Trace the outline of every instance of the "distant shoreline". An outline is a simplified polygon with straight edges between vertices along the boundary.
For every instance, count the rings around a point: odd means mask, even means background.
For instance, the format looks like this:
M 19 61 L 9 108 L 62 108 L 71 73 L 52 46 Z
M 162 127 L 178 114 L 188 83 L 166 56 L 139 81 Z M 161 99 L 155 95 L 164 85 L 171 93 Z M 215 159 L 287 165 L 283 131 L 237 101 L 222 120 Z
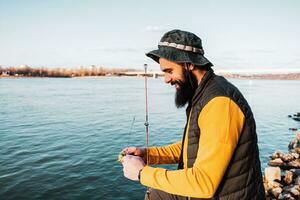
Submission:
M 28 66 L 14 67 L 8 67 L 4 68 L 0 66 L 0 78 L 66 78 L 99 77 L 121 77 L 125 76 L 130 77 L 130 76 L 135 77 L 143 76 L 156 77 L 163 76 L 163 72 L 159 71 L 148 71 L 145 75 L 145 72 L 136 69 L 114 68 L 108 68 L 92 66 L 88 67 L 81 67 L 77 69 L 59 68 L 33 68 Z M 286 71 L 280 72 L 275 70 L 273 71 L 230 71 L 215 70 L 215 74 L 221 75 L 227 78 L 236 79 L 252 79 L 275 80 L 300 80 L 300 70 L 296 71 Z
M 300 73 L 277 74 L 235 74 L 237 73 L 232 74 L 228 73 L 224 74 L 220 73 L 216 73 L 216 74 L 221 75 L 227 78 L 234 79 L 258 80 L 300 80 Z M 144 75 L 145 74 L 134 75 L 122 74 L 118 74 L 116 75 L 110 75 L 90 76 L 24 76 L 20 75 L 16 76 L 6 75 L 0 75 L 0 78 L 13 78 L 17 79 L 18 78 L 90 78 L 111 77 L 143 77 Z M 154 77 L 152 76 L 154 75 L 150 73 L 146 75 L 149 77 Z M 154 76 L 159 77 L 164 76 L 160 74 Z
M 300 80 L 300 73 L 294 73 L 270 74 L 269 73 L 263 74 L 239 74 L 233 73 L 235 74 L 226 73 L 228 74 L 219 74 L 227 78 L 238 79 L 250 79 L 267 80 Z

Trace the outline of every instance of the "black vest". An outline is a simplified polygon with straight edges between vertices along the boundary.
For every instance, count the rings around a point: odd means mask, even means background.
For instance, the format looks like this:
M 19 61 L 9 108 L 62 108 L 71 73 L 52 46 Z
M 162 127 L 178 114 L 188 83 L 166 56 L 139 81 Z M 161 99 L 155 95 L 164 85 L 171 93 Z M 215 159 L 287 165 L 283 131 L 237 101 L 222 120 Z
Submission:
M 201 137 L 201 127 L 198 126 L 198 117 L 205 105 L 211 100 L 216 97 L 228 97 L 236 103 L 242 111 L 245 117 L 245 123 L 236 148 L 220 184 L 213 198 L 211 199 L 226 200 L 265 200 L 265 195 L 262 178 L 257 141 L 256 126 L 254 118 L 250 107 L 245 99 L 238 89 L 224 78 L 214 74 L 213 70 L 209 70 L 205 74 L 194 95 L 186 111 L 188 119 L 189 114 L 190 118 L 188 134 L 188 139 L 187 156 L 188 160 L 187 167 L 191 168 L 193 165 L 197 156 L 199 141 Z M 183 145 L 178 168 L 183 169 L 183 162 L 182 158 L 183 150 Z M 183 141 L 187 132 L 185 127 Z M 190 198 L 195 200 L 200 198 Z

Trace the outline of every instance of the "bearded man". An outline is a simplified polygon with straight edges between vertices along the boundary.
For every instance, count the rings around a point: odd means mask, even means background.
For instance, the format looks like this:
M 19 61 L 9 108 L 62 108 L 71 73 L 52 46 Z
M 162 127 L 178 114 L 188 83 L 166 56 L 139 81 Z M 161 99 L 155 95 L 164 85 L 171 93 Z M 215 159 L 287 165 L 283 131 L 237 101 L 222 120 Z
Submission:
M 175 103 L 178 108 L 187 105 L 186 112 L 187 120 L 182 140 L 166 146 L 145 148 L 133 147 L 128 147 L 123 150 L 126 155 L 122 160 L 124 175 L 128 179 L 140 181 L 140 183 L 150 188 L 150 192 L 145 195 L 145 199 L 157 200 L 164 199 L 172 199 L 185 200 L 189 199 L 242 200 L 261 200 L 265 199 L 260 163 L 255 121 L 250 107 L 240 91 L 223 77 L 216 75 L 212 69 L 212 63 L 205 57 L 201 39 L 193 33 L 180 30 L 173 30 L 164 34 L 159 43 L 158 49 L 145 54 L 160 64 L 160 68 L 164 73 L 164 81 L 168 84 L 174 85 L 176 89 Z M 151 167 L 152 164 L 174 164 L 178 162 L 178 170 L 171 170 Z M 146 152 L 149 159 L 146 167 L 145 162 Z

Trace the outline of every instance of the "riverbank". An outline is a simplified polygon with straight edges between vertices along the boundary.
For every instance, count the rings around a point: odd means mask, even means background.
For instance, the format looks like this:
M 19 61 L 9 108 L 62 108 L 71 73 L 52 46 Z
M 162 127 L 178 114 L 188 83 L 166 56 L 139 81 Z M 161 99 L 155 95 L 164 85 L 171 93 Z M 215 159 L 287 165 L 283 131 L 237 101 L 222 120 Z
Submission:
M 2 78 L 13 77 L 21 78 L 28 77 L 37 77 L 70 78 L 75 77 L 98 76 L 117 76 L 126 75 L 127 72 L 134 72 L 137 70 L 128 68 L 129 69 L 117 68 L 108 68 L 92 66 L 88 67 L 72 68 L 48 68 L 40 67 L 36 68 L 27 66 L 25 65 L 26 66 L 16 67 L 8 67 L 4 68 L 0 66 L 0 77 Z

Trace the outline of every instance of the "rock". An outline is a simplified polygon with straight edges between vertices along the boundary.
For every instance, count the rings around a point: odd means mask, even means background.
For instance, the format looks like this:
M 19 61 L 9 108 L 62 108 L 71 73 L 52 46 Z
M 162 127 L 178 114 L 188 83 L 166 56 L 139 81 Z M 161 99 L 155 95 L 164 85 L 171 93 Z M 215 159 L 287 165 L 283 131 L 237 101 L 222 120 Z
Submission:
M 300 158 L 299 157 L 299 154 L 297 153 L 291 153 L 292 156 L 296 159 Z
M 264 180 L 264 184 L 263 182 L 265 190 L 266 193 L 270 192 L 273 188 L 278 188 L 278 187 L 282 188 L 284 186 L 276 181 L 265 181 L 265 178 Z
M 299 129 L 295 128 L 289 128 L 289 130 L 293 131 L 297 131 Z
M 283 155 L 283 153 L 279 151 L 275 151 L 272 155 L 271 157 L 272 159 L 281 158 Z
M 290 167 L 296 168 L 300 168 L 300 164 L 299 159 L 297 159 L 292 161 L 291 161 L 286 164 Z
M 278 200 L 293 200 L 296 199 L 292 197 L 291 194 L 287 193 L 282 193 L 278 196 Z
M 300 176 L 298 176 L 295 180 L 295 184 L 300 185 Z
M 293 141 L 289 142 L 288 147 L 289 150 L 291 150 L 295 148 L 295 143 L 296 142 Z
M 298 147 L 294 147 L 296 148 L 293 148 L 290 150 L 291 152 L 300 154 L 300 148 Z
M 289 193 L 281 193 L 278 197 L 279 200 L 293 200 L 296 198 L 292 197 L 293 196 Z
M 272 181 L 267 184 L 271 187 L 269 188 L 272 188 L 282 187 L 284 186 L 276 181 Z
M 293 149 L 293 145 L 295 145 L 291 142 L 289 142 L 288 147 L 288 148 L 291 153 Z
M 300 189 L 299 185 L 291 185 L 287 186 L 283 188 L 285 194 L 287 192 L 292 194 L 294 196 L 299 196 L 300 194 Z
M 265 180 L 268 182 L 273 182 L 275 180 L 279 180 L 280 182 L 281 178 L 281 172 L 279 167 L 266 167 L 265 170 Z
M 268 192 L 267 191 L 269 190 L 268 185 L 266 181 L 263 181 L 263 184 L 266 195 Z M 264 179 L 264 178 L 263 177 L 263 179 Z
M 296 138 L 297 140 L 299 144 L 300 142 L 300 132 L 299 132 L 297 133 L 296 134 Z
M 287 162 L 291 161 L 295 160 L 294 159 L 293 155 L 289 154 L 283 154 L 283 156 L 281 157 L 283 161 Z
M 290 189 L 290 193 L 294 195 L 295 196 L 299 196 L 300 195 L 299 188 L 300 190 L 299 185 L 296 185 Z
M 289 185 L 290 184 L 292 183 L 293 179 L 293 172 L 287 170 L 285 171 L 285 175 L 284 179 L 285 183 Z
M 283 166 L 284 164 L 284 163 L 281 158 L 277 158 L 273 160 L 270 160 L 268 164 L 271 166 L 275 166 L 273 167 L 278 166 Z
M 282 190 L 283 189 L 279 187 L 277 188 L 272 188 L 270 192 L 271 192 L 274 197 L 276 198 L 281 194 Z
M 295 199 L 300 199 L 298 198 L 300 194 L 300 189 L 299 185 L 289 185 L 283 188 L 283 194 L 288 193 L 292 195 L 294 197 L 298 197 Z
M 288 170 L 291 171 L 294 175 L 296 177 L 300 175 L 300 169 L 290 169 L 292 170 Z
M 299 131 L 296 135 L 295 139 L 294 139 L 290 142 L 288 146 L 289 150 L 290 150 L 300 147 L 300 133 Z

